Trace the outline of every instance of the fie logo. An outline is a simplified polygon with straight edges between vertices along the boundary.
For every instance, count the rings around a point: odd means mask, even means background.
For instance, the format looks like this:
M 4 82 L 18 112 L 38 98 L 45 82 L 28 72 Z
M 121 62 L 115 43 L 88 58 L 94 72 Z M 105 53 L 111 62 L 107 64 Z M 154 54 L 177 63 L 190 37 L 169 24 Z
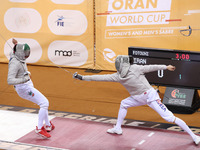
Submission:
M 64 27 L 64 21 L 62 21 L 66 18 L 62 16 L 58 16 L 58 19 L 54 22 L 58 25 L 56 26 L 60 26 Z

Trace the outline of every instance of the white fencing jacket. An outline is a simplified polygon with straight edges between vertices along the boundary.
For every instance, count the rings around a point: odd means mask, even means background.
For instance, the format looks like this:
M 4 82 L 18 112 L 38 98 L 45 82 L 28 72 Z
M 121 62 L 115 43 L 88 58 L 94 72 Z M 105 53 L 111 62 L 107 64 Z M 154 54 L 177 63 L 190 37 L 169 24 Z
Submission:
M 114 82 L 118 82 L 122 84 L 128 91 L 132 96 L 139 95 L 143 93 L 152 88 L 152 87 L 147 80 L 145 76 L 145 73 L 151 72 L 159 70 L 163 70 L 167 69 L 167 66 L 165 65 L 139 65 L 133 64 L 135 65 L 131 65 L 126 76 L 123 78 L 122 79 L 117 71 L 117 73 L 102 75 L 89 75 L 83 76 L 83 78 L 82 79 L 86 81 L 101 81 Z
M 11 60 L 10 58 L 8 72 L 7 81 L 9 85 L 16 85 L 24 83 L 30 80 L 29 76 L 27 76 L 23 75 L 27 72 L 27 66 L 25 62 L 21 61 L 18 59 L 13 55 L 11 55 Z

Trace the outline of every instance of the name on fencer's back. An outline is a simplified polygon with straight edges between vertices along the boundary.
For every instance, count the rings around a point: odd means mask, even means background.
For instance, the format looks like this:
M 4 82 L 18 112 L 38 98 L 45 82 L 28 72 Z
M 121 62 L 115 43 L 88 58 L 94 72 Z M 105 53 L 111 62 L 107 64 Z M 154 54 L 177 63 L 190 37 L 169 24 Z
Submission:
M 58 56 L 56 55 L 61 56 L 70 56 L 68 57 L 72 56 L 72 50 L 66 51 L 68 50 L 55 50 L 55 56 Z

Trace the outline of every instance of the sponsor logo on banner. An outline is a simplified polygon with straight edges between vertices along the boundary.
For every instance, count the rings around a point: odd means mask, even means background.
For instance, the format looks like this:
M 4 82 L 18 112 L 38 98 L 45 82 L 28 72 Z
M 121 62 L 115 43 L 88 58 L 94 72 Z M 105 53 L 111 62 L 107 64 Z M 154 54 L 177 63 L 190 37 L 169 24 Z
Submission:
M 163 24 L 167 24 L 170 22 L 166 22 L 170 17 L 171 4 L 171 0 L 109 0 L 109 4 L 108 9 L 109 12 L 113 13 L 107 16 L 107 26 L 123 26 L 142 25 L 148 25 Z
M 115 63 L 115 60 L 116 56 L 115 52 L 108 48 L 105 48 L 103 52 L 104 59 L 111 63 Z
M 80 11 L 74 10 L 54 10 L 53 13 L 52 11 L 48 17 L 48 25 L 52 33 L 56 34 L 57 35 L 65 35 L 78 36 L 83 34 L 87 30 L 88 24 L 86 16 Z
M 49 45 L 48 52 L 48 56 L 49 58 L 54 64 L 66 66 L 80 66 L 85 64 L 88 58 L 88 53 L 87 49 L 82 43 L 75 41 L 54 41 Z
M 35 9 L 29 8 L 12 8 L 8 9 L 4 16 L 4 21 L 6 28 L 12 32 L 23 33 L 34 33 L 38 31 L 41 27 L 42 23 L 42 19 L 40 15 Z
M 174 89 L 171 93 L 171 96 L 174 98 L 181 98 L 185 99 L 186 98 L 186 94 L 184 93 L 180 93 L 178 89 Z
M 72 55 L 72 50 L 67 51 L 65 50 L 55 50 L 55 56 L 66 56 L 71 57 Z
M 38 0 L 8 0 L 12 2 L 27 3 L 33 3 L 37 1 Z
M 61 16 L 59 16 L 57 20 L 54 22 L 58 25 L 56 26 L 60 26 L 64 27 L 64 23 L 66 23 L 64 21 L 65 17 Z
M 30 55 L 26 60 L 27 63 L 35 63 L 41 58 L 42 54 L 42 49 L 40 45 L 36 40 L 27 38 L 14 38 L 20 43 L 27 43 L 30 47 L 31 51 Z M 12 38 L 10 39 L 9 40 L 5 42 L 4 49 L 4 53 L 8 60 L 10 59 L 10 53 L 12 52 L 12 48 L 10 47 L 14 46 L 12 42 Z
M 185 106 L 186 104 L 186 93 L 180 93 L 179 89 L 173 89 L 175 90 L 171 91 L 171 97 L 173 98 L 169 98 L 168 103 L 169 104 L 178 105 Z
M 80 4 L 85 0 L 50 0 L 53 2 L 57 4 Z

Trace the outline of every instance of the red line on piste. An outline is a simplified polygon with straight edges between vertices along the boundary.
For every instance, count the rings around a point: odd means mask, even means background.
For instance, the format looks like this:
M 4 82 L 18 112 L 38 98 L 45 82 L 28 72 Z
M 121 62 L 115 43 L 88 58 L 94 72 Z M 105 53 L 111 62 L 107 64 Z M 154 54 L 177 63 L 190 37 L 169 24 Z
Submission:
M 182 19 L 171 19 L 167 20 L 164 21 L 168 22 L 177 21 L 182 21 Z

